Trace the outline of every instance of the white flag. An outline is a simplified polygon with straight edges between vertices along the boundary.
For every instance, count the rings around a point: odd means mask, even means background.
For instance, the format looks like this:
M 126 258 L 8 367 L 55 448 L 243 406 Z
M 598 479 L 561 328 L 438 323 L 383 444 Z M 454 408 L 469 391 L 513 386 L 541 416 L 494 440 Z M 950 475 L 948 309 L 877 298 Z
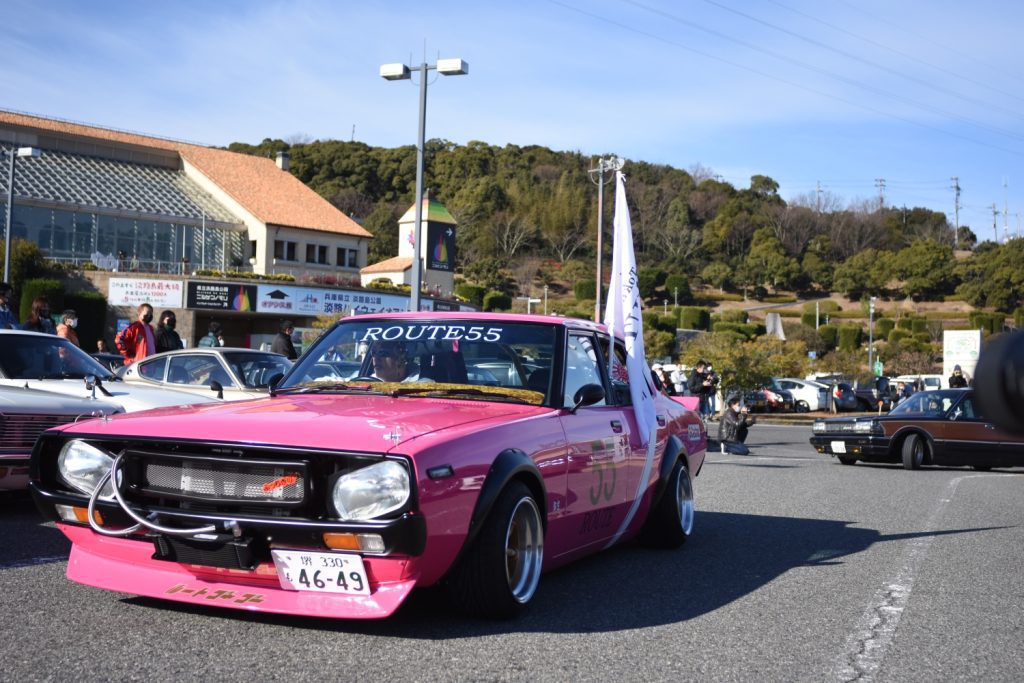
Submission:
M 625 176 L 617 171 L 615 204 L 612 267 L 604 321 L 612 335 L 624 337 L 627 356 L 627 369 L 632 402 L 642 443 L 646 445 L 656 429 L 655 389 L 645 355 L 639 285 L 633 244 L 631 224 L 625 192 Z

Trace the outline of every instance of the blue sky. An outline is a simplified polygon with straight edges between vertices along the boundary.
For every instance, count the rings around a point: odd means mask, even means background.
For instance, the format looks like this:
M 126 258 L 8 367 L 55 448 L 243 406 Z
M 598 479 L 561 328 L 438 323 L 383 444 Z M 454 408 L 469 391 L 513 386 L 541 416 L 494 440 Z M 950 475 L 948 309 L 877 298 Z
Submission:
M 878 200 L 878 179 L 884 179 L 887 206 L 924 206 L 953 215 L 953 175 L 962 187 L 960 220 L 983 239 L 992 239 L 993 203 L 1000 238 L 1005 220 L 1014 235 L 1024 214 L 1024 2 L 998 1 L 784 0 L 525 0 L 518 2 L 354 2 L 315 0 L 284 2 L 143 2 L 6 0 L 4 60 L 0 61 L 0 108 L 215 145 L 275 138 L 350 139 L 391 147 L 415 142 L 418 89 L 408 82 L 386 82 L 377 75 L 381 63 L 434 61 L 438 57 L 461 57 L 471 65 L 469 76 L 432 80 L 428 93 L 427 136 L 459 142 L 531 145 L 668 164 L 685 170 L 699 164 L 741 188 L 753 173 L 773 177 L 787 200 L 814 194 L 817 184 L 840 205 Z

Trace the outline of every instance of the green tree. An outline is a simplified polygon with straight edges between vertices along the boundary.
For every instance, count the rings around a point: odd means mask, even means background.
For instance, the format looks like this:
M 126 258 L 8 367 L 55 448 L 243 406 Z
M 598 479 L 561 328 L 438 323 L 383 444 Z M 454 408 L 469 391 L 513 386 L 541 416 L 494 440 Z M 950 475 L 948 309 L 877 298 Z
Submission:
M 903 289 L 908 295 L 920 299 L 932 299 L 944 294 L 951 293 L 955 287 L 953 251 L 950 246 L 928 239 L 918 239 L 899 252 L 895 260 L 896 276 L 904 280 Z
M 732 277 L 733 273 L 732 269 L 726 264 L 721 262 L 713 262 L 705 267 L 701 273 L 702 279 L 707 282 L 718 288 L 720 292 L 724 291 L 724 287 L 729 283 Z
M 777 289 L 780 285 L 786 287 L 796 278 L 800 271 L 799 265 L 796 259 L 787 255 L 780 242 L 771 228 L 766 227 L 757 230 L 754 234 L 750 248 L 745 260 L 745 269 L 750 273 L 755 284 L 770 284 L 773 289 Z
M 880 295 L 885 291 L 889 283 L 893 278 L 894 263 L 892 253 L 875 249 L 867 249 L 850 257 L 836 267 L 833 284 L 834 288 L 852 298 L 856 299 L 866 294 L 873 295 Z

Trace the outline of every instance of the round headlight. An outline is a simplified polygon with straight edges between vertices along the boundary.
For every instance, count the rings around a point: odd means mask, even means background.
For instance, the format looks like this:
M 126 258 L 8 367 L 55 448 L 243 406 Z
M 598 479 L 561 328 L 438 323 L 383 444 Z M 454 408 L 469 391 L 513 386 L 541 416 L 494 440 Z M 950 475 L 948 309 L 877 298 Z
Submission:
M 410 495 L 410 480 L 408 470 L 401 464 L 395 461 L 384 461 L 343 475 L 336 481 L 332 491 L 332 503 L 341 520 L 370 520 L 398 509 L 405 505 Z
M 102 478 L 112 467 L 113 459 L 109 454 L 81 440 L 71 440 L 62 447 L 58 459 L 58 470 L 62 479 L 68 484 L 79 491 L 86 494 L 91 495 Z M 107 499 L 113 496 L 113 488 L 109 480 L 104 486 L 100 497 Z

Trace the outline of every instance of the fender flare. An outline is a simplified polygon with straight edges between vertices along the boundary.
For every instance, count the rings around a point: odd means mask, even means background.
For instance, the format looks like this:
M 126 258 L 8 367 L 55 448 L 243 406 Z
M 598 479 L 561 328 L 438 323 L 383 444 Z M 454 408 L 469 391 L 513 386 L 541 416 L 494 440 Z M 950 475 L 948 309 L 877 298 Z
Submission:
M 925 461 L 923 464 L 932 464 L 932 454 L 934 453 L 935 445 L 934 438 L 925 430 L 917 426 L 908 426 L 900 429 L 893 434 L 890 442 L 889 453 L 897 459 L 901 457 L 901 450 L 906 439 L 911 435 L 916 435 L 924 440 L 926 448 Z
M 544 529 L 547 530 L 547 510 L 546 491 L 541 473 L 532 459 L 523 450 L 510 448 L 500 452 L 491 465 L 476 502 L 460 555 L 472 544 L 490 513 L 499 496 L 509 482 L 517 478 L 522 479 L 537 499 L 538 507 L 542 510 Z
M 689 457 L 679 437 L 673 434 L 668 437 L 663 456 L 659 468 L 659 473 L 651 503 L 652 509 L 657 505 L 667 488 L 676 461 L 682 458 L 688 471 L 691 471 Z

